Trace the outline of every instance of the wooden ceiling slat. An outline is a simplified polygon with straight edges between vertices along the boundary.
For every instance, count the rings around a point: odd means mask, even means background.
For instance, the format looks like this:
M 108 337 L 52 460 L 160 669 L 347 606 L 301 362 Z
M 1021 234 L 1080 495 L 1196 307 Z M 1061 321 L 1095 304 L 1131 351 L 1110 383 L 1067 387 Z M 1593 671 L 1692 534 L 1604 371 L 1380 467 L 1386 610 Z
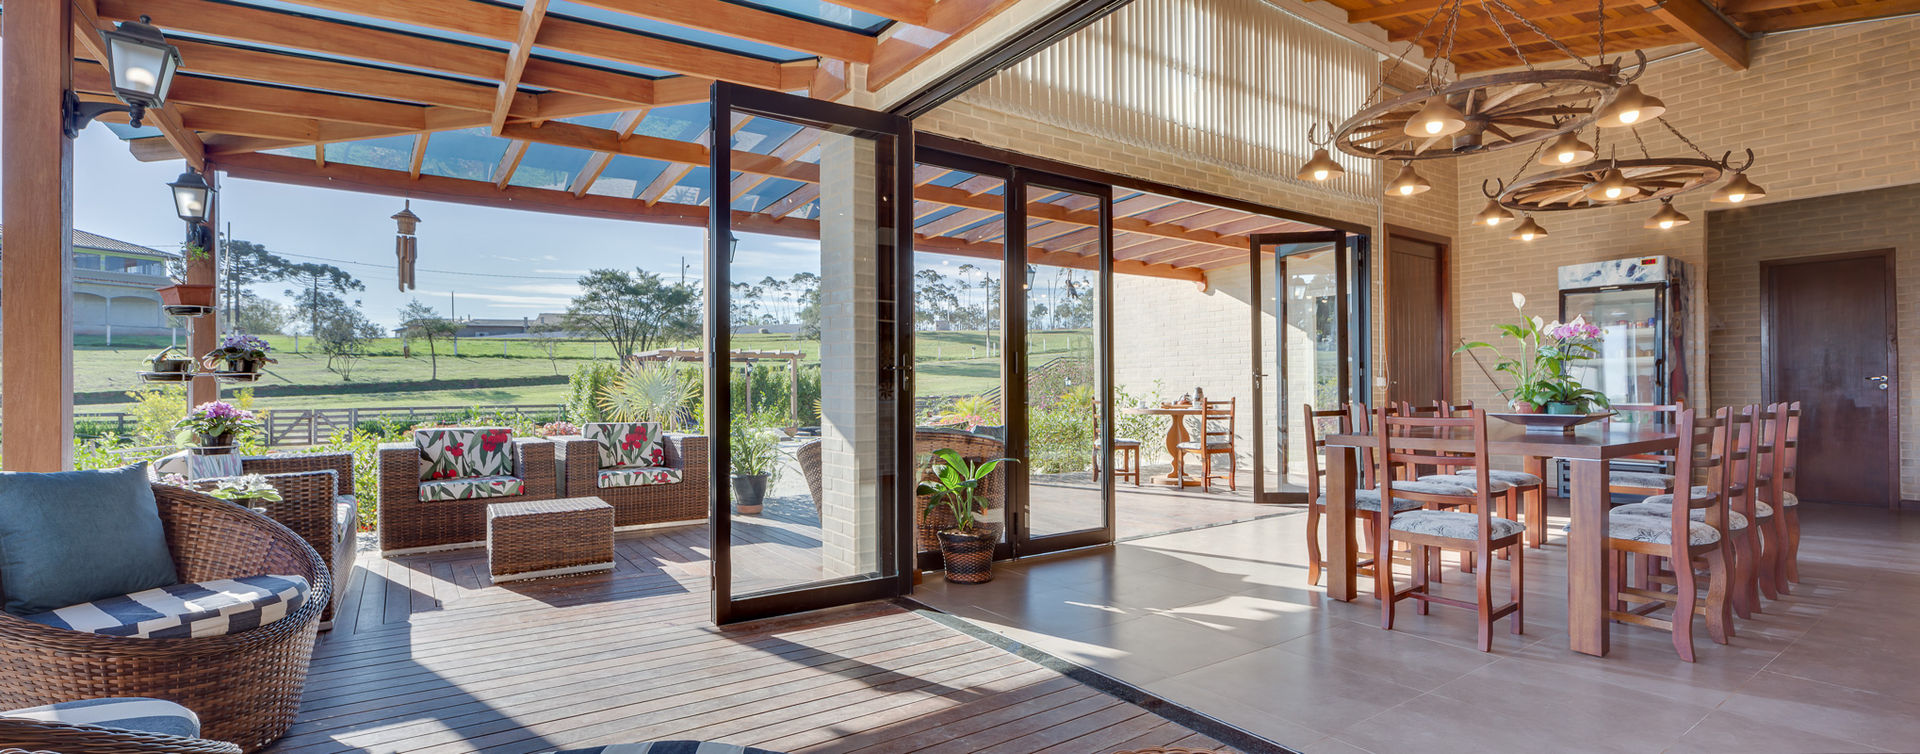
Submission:
M 496 89 L 491 86 L 373 67 L 186 40 L 172 40 L 182 55 L 182 70 L 244 80 L 261 81 L 327 91 L 331 90 L 401 101 L 410 101 L 484 112 L 492 112 Z M 523 94 L 515 97 L 514 112 L 532 114 L 535 103 L 531 96 Z
M 411 131 L 425 128 L 424 109 L 418 106 L 299 91 L 270 86 L 212 79 L 189 75 L 176 75 L 169 92 L 168 102 L 281 116 L 321 119 Z M 74 67 L 74 86 L 78 91 L 111 94 L 111 84 L 108 73 L 95 62 L 79 62 Z
M 528 145 L 523 141 L 512 141 L 504 152 L 492 175 L 496 188 L 505 189 L 508 185 L 519 164 L 524 156 Z
M 409 178 L 417 180 L 421 174 L 423 166 L 426 148 L 430 139 L 430 134 L 424 133 L 417 135 L 410 155 Z
M 877 40 L 865 35 L 822 23 L 817 23 L 722 0 L 576 0 L 583 4 L 635 16 L 724 35 L 744 40 L 769 44 L 838 60 L 860 63 L 870 63 Z
M 170 34 L 180 32 L 331 55 L 370 60 L 464 76 L 497 78 L 506 59 L 504 51 L 290 14 L 269 9 L 200 0 L 98 0 L 102 20 L 112 22 L 134 20 L 143 15 L 152 16 L 154 24 Z
M 1920 0 L 1876 0 L 1855 5 L 1823 8 L 1811 7 L 1791 13 L 1762 16 L 1747 15 L 1739 16 L 1747 31 L 1758 33 L 1781 31 L 1857 21 L 1920 12 Z
M 1749 66 L 1750 46 L 1742 31 L 1734 26 L 1700 0 L 1639 0 L 1649 13 L 1673 28 L 1735 70 L 1746 70 Z
M 491 129 L 498 136 L 506 123 L 526 65 L 532 54 L 534 43 L 546 14 L 550 0 L 525 0 L 520 17 L 517 32 L 504 61 L 504 71 L 500 78 L 492 111 Z
M 1463 6 L 1456 27 L 1456 33 L 1483 32 L 1497 34 L 1496 25 L 1506 26 L 1511 34 L 1525 33 L 1525 25 L 1491 5 L 1482 5 L 1470 2 Z M 1509 3 L 1523 18 L 1537 23 L 1543 20 L 1595 13 L 1597 6 L 1596 0 L 1560 0 L 1546 5 L 1532 5 Z M 1400 25 L 1389 32 L 1389 41 L 1403 42 L 1418 36 L 1426 18 L 1422 17 Z M 1607 9 L 1639 15 L 1643 0 L 1605 0 Z M 1446 18 L 1441 16 L 1427 32 L 1429 38 L 1438 37 Z M 1620 14 L 1610 14 L 1608 25 L 1611 30 Z
M 603 152 L 593 152 L 586 164 L 575 176 L 569 190 L 575 197 L 584 196 L 612 160 L 614 154 Z M 644 108 L 621 114 L 615 121 L 613 130 L 624 139 L 631 136 L 633 132 L 644 119 L 648 109 Z

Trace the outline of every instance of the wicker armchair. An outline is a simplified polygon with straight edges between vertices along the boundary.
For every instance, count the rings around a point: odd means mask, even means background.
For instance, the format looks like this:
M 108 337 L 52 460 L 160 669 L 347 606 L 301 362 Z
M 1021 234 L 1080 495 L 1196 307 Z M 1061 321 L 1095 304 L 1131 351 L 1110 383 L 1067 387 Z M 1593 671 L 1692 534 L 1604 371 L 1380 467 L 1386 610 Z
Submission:
M 102 752 L 150 754 L 241 754 L 242 748 L 227 742 L 89 725 L 7 718 L 0 717 L 0 752 L 58 752 L 62 754 L 83 754 L 89 752 Z
M 514 438 L 513 443 L 514 474 L 524 482 L 520 495 L 451 500 L 421 501 L 420 452 L 413 442 L 382 444 L 378 450 L 379 478 L 378 533 L 382 551 L 478 544 L 486 540 L 486 509 L 490 504 L 554 499 L 556 486 L 554 442 L 537 438 Z
M 217 741 L 231 741 L 247 751 L 258 750 L 285 733 L 294 719 L 305 683 L 320 615 L 331 594 L 330 576 L 319 554 L 293 531 L 251 510 L 183 488 L 157 484 L 152 488 L 180 581 L 193 582 L 271 573 L 301 575 L 313 585 L 308 599 L 296 612 L 268 625 L 226 636 L 170 639 L 123 638 L 52 628 L 0 612 L 0 709 L 28 707 L 72 700 L 120 696 L 144 696 L 177 702 L 201 715 L 203 737 Z
M 621 527 L 705 519 L 708 515 L 709 499 L 708 437 L 667 432 L 661 438 L 666 453 L 663 467 L 682 471 L 682 481 L 678 483 L 603 488 L 598 485 L 600 466 L 598 446 L 594 440 L 578 436 L 552 438 L 565 462 L 565 496 L 596 496 L 615 509 L 614 526 Z
M 330 627 L 335 611 L 346 599 L 357 549 L 358 505 L 353 495 L 353 456 L 349 453 L 304 453 L 243 457 L 242 474 L 263 474 L 284 499 L 277 503 L 256 501 L 253 507 L 264 507 L 268 516 L 291 529 L 326 558 L 335 584 L 334 592 L 322 616 L 322 631 Z M 217 479 L 195 480 L 194 487 L 204 490 L 217 483 Z M 340 510 L 342 504 L 350 508 L 346 513 Z

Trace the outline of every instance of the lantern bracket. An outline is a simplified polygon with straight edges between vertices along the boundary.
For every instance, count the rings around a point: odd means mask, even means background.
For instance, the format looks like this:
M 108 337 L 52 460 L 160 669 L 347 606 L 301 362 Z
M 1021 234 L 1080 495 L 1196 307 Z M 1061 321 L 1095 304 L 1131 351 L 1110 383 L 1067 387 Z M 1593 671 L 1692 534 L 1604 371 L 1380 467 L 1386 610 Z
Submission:
M 129 125 L 136 128 L 141 127 L 146 109 L 142 106 L 113 103 L 81 101 L 75 93 L 69 90 L 63 105 L 64 126 L 65 134 L 69 139 L 76 138 L 81 130 L 94 120 L 107 113 L 124 112 L 129 114 Z

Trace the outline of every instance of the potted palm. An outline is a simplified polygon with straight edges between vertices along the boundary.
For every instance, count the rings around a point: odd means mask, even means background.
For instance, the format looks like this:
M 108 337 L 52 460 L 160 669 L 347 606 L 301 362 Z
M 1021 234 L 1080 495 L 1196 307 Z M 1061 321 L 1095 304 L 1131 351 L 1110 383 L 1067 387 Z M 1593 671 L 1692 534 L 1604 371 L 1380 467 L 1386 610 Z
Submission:
M 223 401 L 212 401 L 196 407 L 173 426 L 187 434 L 196 444 L 193 451 L 204 456 L 232 453 L 236 434 L 258 430 L 262 423 L 253 413 Z
M 760 417 L 748 417 L 737 423 L 728 435 L 732 471 L 730 479 L 732 485 L 735 512 L 745 515 L 756 515 L 762 512 L 767 489 L 778 472 L 778 445 L 784 436 Z
M 1001 523 L 982 520 L 987 510 L 987 500 L 979 488 L 1001 462 L 1016 462 L 1012 458 L 999 458 L 975 463 L 968 461 L 950 448 L 934 450 L 933 478 L 918 484 L 917 494 L 927 499 L 925 512 L 930 517 L 933 512 L 943 507 L 950 513 L 955 525 L 938 533 L 947 582 L 956 583 L 983 583 L 992 580 L 991 566 L 994 546 L 1000 539 Z

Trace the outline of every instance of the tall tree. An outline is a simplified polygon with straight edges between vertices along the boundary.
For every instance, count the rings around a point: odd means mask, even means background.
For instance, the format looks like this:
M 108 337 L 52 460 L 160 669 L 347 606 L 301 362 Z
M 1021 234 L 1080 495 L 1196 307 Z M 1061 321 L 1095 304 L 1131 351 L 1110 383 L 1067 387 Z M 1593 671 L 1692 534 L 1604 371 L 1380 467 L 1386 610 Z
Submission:
M 350 381 L 353 368 L 366 356 L 367 346 L 371 340 L 382 336 L 383 332 L 380 327 L 365 316 L 359 309 L 342 307 L 331 311 L 324 316 L 314 337 L 320 349 L 328 358 L 326 368 L 341 375 L 344 381 Z
M 637 352 L 651 349 L 655 344 L 691 337 L 699 332 L 698 289 L 685 283 L 667 283 L 657 274 L 638 269 L 631 273 L 616 269 L 595 269 L 578 279 L 583 292 L 572 300 L 567 313 L 567 328 L 592 333 L 609 344 L 622 361 Z
M 227 310 L 227 318 L 223 321 L 231 330 L 258 335 L 282 333 L 288 326 L 291 316 L 287 307 L 274 300 L 261 297 L 249 291 L 241 291 L 237 298 L 238 303 Z
M 430 379 L 437 380 L 437 344 L 441 339 L 453 337 L 459 330 L 459 324 L 441 316 L 434 309 L 415 298 L 406 306 L 399 310 L 402 336 L 411 339 L 425 339 L 429 347 L 431 368 Z
M 356 291 L 365 291 L 365 285 L 346 271 L 334 265 L 308 262 L 287 265 L 276 279 L 289 282 L 293 286 L 284 293 L 294 300 L 295 315 L 308 325 L 309 333 L 318 337 L 323 321 L 329 314 L 329 308 L 344 305 L 346 296 Z M 360 305 L 356 299 L 351 305 L 356 308 Z

